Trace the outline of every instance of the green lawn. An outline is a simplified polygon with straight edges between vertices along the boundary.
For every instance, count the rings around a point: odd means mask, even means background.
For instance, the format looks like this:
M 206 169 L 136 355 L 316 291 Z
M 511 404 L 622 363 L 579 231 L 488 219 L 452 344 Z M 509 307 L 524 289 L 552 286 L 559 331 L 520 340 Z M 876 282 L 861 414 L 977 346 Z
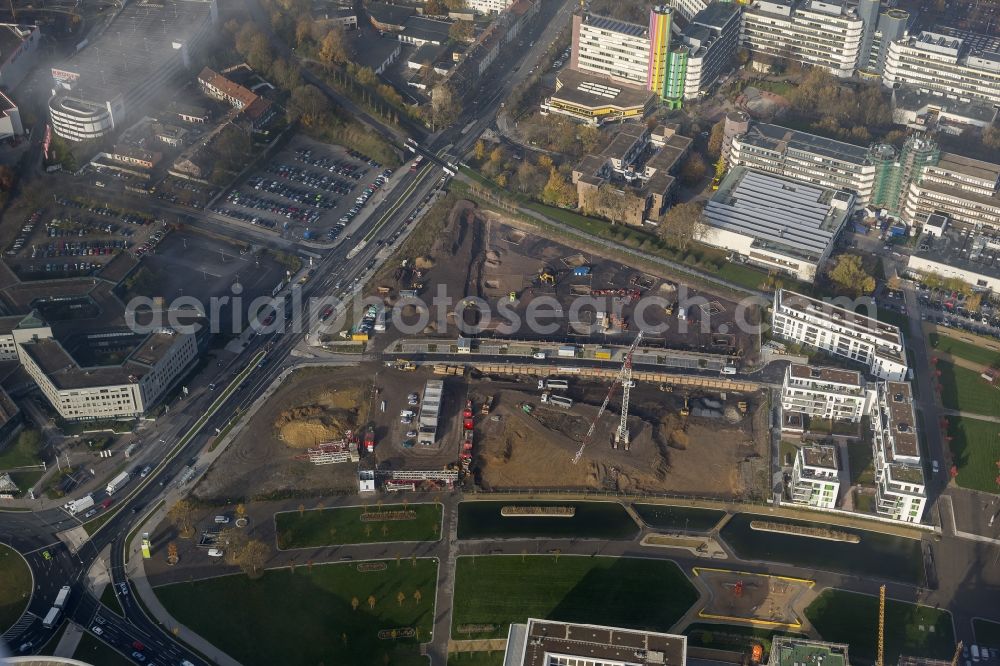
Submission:
M 979 619 L 973 620 L 975 638 L 978 645 L 993 648 L 1000 648 L 1000 623 Z
M 435 560 L 423 559 L 398 563 L 392 561 L 330 564 L 268 572 L 257 581 L 238 575 L 158 587 L 155 592 L 172 616 L 247 666 L 287 663 L 291 654 L 299 664 L 334 664 L 345 666 L 367 666 L 386 663 L 395 666 L 427 666 L 426 658 L 420 656 L 418 644 L 431 639 L 437 570 Z M 414 628 L 413 638 L 379 639 L 379 631 Z M 363 565 L 386 566 L 381 571 L 357 571 Z M 357 610 L 352 609 L 353 598 L 358 600 Z
M 30 599 L 32 588 L 32 580 L 30 570 L 20 554 L 4 544 L 0 544 L 0 634 L 15 623 L 23 613 Z
M 877 640 L 878 597 L 827 589 L 805 609 L 806 616 L 825 641 L 849 643 L 852 656 L 866 660 L 874 660 Z M 938 659 L 951 659 L 955 644 L 950 613 L 929 607 L 887 600 L 885 615 L 885 663 L 896 663 L 900 654 L 917 655 Z
M 279 513 L 275 514 L 276 533 L 279 548 L 284 549 L 316 547 L 351 544 L 414 541 L 431 541 L 439 539 L 442 512 L 441 505 L 436 503 L 396 505 L 333 508 Z M 416 518 L 409 520 L 361 520 L 362 513 L 383 514 L 387 517 L 396 511 L 412 511 Z
M 762 285 L 766 283 L 768 276 L 767 272 L 749 265 L 733 262 L 726 262 L 718 272 L 718 276 L 723 279 L 749 289 L 756 290 L 760 289 Z
M 956 482 L 959 486 L 994 493 L 1000 492 L 1000 487 L 996 481 L 1000 471 L 996 464 L 1000 457 L 1000 424 L 967 418 L 948 417 L 948 430 L 949 444 L 953 461 L 958 470 Z
M 938 379 L 941 385 L 941 401 L 945 407 L 970 413 L 1000 417 L 1000 390 L 988 383 L 977 372 L 943 361 L 938 361 L 936 365 L 939 373 Z
M 113 585 L 109 584 L 103 590 L 100 600 L 102 604 L 112 611 L 120 615 L 124 615 L 123 610 L 117 596 Z
M 769 652 L 772 639 L 776 636 L 787 636 L 802 637 L 801 634 L 791 633 L 777 630 L 735 625 L 704 623 L 695 623 L 688 626 L 683 633 L 688 636 L 689 646 L 701 647 L 743 652 L 751 649 L 751 643 L 760 643 L 764 648 L 765 654 Z
M 0 453 L 0 470 L 9 470 L 27 466 L 40 464 L 39 454 L 40 446 L 40 437 L 38 432 L 34 430 L 23 430 L 13 442 Z
M 870 439 L 867 435 L 868 431 L 862 430 L 867 436 L 860 442 L 853 441 L 847 443 L 851 482 L 853 484 L 863 483 L 868 484 L 874 483 L 874 455 Z
M 471 652 L 449 653 L 447 666 L 503 666 L 504 653 L 503 649 L 489 652 Z
M 88 633 L 84 633 L 72 658 L 91 664 L 105 666 L 134 666 L 130 660 L 103 642 Z
M 1000 352 L 971 344 L 967 342 L 936 333 L 930 333 L 928 337 L 931 347 L 939 351 L 988 367 L 1000 367 Z
M 682 571 L 672 562 L 645 559 L 575 556 L 531 555 L 525 556 L 497 556 L 459 557 L 456 570 L 452 638 L 506 637 L 510 622 L 525 622 L 529 617 L 593 623 L 597 617 L 604 625 L 667 631 L 699 597 Z M 494 625 L 493 631 L 476 632 L 459 631 L 464 625 Z

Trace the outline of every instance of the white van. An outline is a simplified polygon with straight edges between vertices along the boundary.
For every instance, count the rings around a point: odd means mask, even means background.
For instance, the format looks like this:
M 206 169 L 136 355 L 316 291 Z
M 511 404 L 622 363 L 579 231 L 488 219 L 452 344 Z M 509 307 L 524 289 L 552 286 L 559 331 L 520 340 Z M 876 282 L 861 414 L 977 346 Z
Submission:
M 215 524 L 227 524 L 231 521 L 227 516 L 223 515 L 217 515 L 214 519 Z
M 217 548 L 210 548 L 208 551 L 208 557 L 218 558 L 224 556 L 224 550 Z
M 980 650 L 978 646 L 974 644 L 970 647 L 973 662 L 980 662 Z
M 722 368 L 721 373 L 723 375 L 735 375 L 737 371 L 736 367 L 731 365 L 727 365 Z

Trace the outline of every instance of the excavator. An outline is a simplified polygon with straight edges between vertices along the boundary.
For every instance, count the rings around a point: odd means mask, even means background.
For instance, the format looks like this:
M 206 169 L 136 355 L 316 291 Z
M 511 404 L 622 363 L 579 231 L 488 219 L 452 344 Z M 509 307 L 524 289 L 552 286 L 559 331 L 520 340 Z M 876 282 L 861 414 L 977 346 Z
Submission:
M 680 416 L 684 417 L 688 417 L 690 414 L 689 398 L 685 395 L 684 402 L 684 407 L 680 411 Z
M 554 285 L 556 281 L 556 278 L 554 274 L 550 272 L 547 268 L 543 268 L 539 273 L 538 278 L 540 285 Z

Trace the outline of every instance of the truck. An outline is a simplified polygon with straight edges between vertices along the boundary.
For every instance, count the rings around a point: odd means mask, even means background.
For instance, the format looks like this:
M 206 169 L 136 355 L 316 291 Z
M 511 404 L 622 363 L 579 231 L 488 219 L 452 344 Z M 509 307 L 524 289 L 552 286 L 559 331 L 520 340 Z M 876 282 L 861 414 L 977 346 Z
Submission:
M 81 498 L 66 503 L 63 508 L 72 515 L 76 515 L 93 507 L 95 503 L 92 495 L 89 494 Z
M 65 607 L 66 602 L 70 593 L 71 588 L 67 585 L 61 586 L 61 588 L 56 598 L 54 603 L 54 607 L 61 609 Z
M 541 403 L 552 405 L 563 408 L 568 409 L 572 407 L 573 403 L 572 399 L 557 395 L 553 395 L 546 392 L 541 395 Z
M 569 387 L 568 381 L 560 379 L 538 379 L 538 389 L 546 389 L 567 390 Z
M 51 628 L 57 624 L 61 616 L 61 610 L 53 605 L 50 609 L 43 620 L 43 626 L 46 628 Z
M 122 472 L 115 477 L 107 484 L 106 491 L 108 495 L 112 495 L 126 485 L 127 485 L 131 478 L 131 475 L 127 472 Z
M 576 347 L 571 345 L 558 347 L 557 356 L 562 357 L 575 358 L 577 353 Z

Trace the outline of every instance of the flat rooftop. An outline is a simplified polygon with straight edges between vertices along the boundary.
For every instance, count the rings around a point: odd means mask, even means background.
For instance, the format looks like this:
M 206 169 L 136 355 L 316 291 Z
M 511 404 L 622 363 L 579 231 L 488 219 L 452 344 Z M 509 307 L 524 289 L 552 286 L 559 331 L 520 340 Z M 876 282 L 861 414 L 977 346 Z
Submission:
M 826 138 L 773 124 L 759 123 L 751 123 L 749 130 L 739 138 L 745 143 L 775 152 L 798 151 L 820 155 L 828 158 L 861 166 L 869 162 L 869 148 Z
M 608 17 L 591 14 L 586 14 L 583 19 L 583 23 L 598 29 L 615 32 L 634 37 L 646 37 L 649 29 L 645 26 L 627 22 Z
M 893 92 L 893 103 L 894 107 L 914 112 L 919 112 L 925 109 L 938 110 L 943 113 L 965 119 L 983 122 L 990 122 L 997 116 L 997 111 L 991 104 L 976 100 L 968 102 L 952 99 L 920 90 L 910 85 L 896 83 Z
M 107 98 L 119 93 L 126 94 L 146 80 L 153 78 L 167 60 L 180 57 L 173 43 L 187 43 L 202 30 L 204 25 L 211 21 L 212 0 L 141 0 L 127 4 L 96 41 L 90 44 L 67 60 L 52 68 L 54 78 L 58 78 L 57 71 L 79 75 L 79 84 L 73 87 L 84 98 L 98 97 Z
M 946 169 L 996 184 L 1000 177 L 1000 165 L 947 152 L 942 152 L 936 167 L 940 169 Z
M 862 381 L 861 374 L 856 371 L 827 367 L 821 367 L 802 364 L 790 364 L 789 369 L 790 375 L 795 378 L 837 384 L 847 385 L 853 388 L 861 387 Z
M 448 43 L 450 40 L 449 32 L 452 22 L 429 18 L 422 16 L 412 16 L 407 18 L 403 25 L 403 29 L 401 34 L 407 37 L 421 40 L 438 42 L 444 44 Z
M 893 459 L 897 455 L 912 457 L 920 457 L 919 445 L 915 421 L 911 388 L 909 382 L 886 382 L 885 388 L 886 396 L 888 423 L 883 425 L 888 427 L 892 434 L 893 442 Z
M 839 232 L 849 212 L 848 208 L 835 206 L 834 202 L 840 191 L 741 167 L 732 169 L 705 207 L 703 216 L 707 225 L 754 238 L 754 247 L 780 250 L 805 258 L 817 260 L 825 254 Z
M 838 470 L 836 447 L 828 445 L 813 445 L 809 446 L 804 446 L 801 450 L 805 464 L 811 467 L 821 468 L 834 470 Z
M 768 666 L 849 666 L 848 651 L 848 645 L 829 643 L 804 639 L 798 639 L 783 637 L 777 637 L 773 640 Z
M 987 234 L 950 227 L 946 227 L 940 238 L 927 233 L 921 237 L 917 250 L 912 256 L 916 258 L 1000 280 L 1000 234 Z
M 551 666 L 550 657 L 580 658 L 605 663 L 641 666 L 683 666 L 686 660 L 687 637 L 662 633 L 623 629 L 604 626 L 529 619 L 525 630 L 523 625 L 511 625 L 511 633 L 504 662 L 505 666 Z
M 646 106 L 655 94 L 642 88 L 622 84 L 601 76 L 588 74 L 570 69 L 565 69 L 557 75 L 557 91 L 551 95 L 551 100 L 558 100 L 571 105 L 587 109 L 610 107 L 617 109 L 626 109 Z
M 899 328 L 818 299 L 787 290 L 781 289 L 776 296 L 776 303 L 782 307 L 793 309 L 811 316 L 826 320 L 840 327 L 855 329 L 862 333 L 874 336 L 894 345 L 902 345 L 902 338 Z

